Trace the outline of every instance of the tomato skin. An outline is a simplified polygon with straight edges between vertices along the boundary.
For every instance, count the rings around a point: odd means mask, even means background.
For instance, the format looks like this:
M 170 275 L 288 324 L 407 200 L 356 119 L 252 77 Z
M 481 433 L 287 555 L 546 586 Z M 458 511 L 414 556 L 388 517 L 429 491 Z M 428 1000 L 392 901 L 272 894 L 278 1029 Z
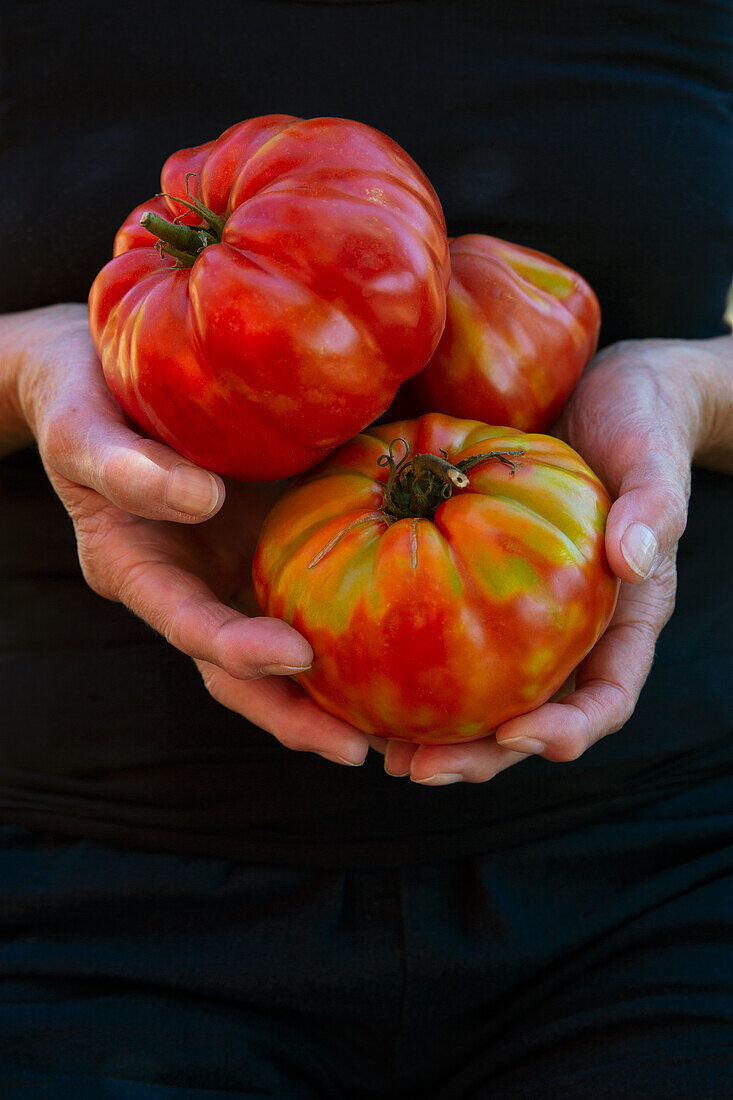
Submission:
M 599 480 L 570 446 L 550 437 L 430 413 L 421 419 L 371 427 L 299 479 L 273 509 L 263 525 L 253 565 L 254 590 L 262 612 L 288 621 L 309 640 L 316 656 L 312 668 L 296 678 L 323 708 L 368 733 L 419 743 L 455 743 L 483 737 L 507 719 L 532 710 L 552 696 L 604 632 L 615 606 L 619 583 L 605 559 L 604 530 L 610 499 Z M 450 463 L 489 451 L 524 451 L 513 470 L 498 459 L 487 459 L 469 471 L 469 486 L 440 504 L 433 518 L 391 520 L 381 511 L 388 471 L 377 462 L 396 438 L 407 440 L 412 455 L 446 453 Z
M 544 431 L 552 425 L 597 347 L 600 327 L 600 308 L 593 290 L 580 275 L 543 253 L 485 235 L 471 234 L 450 241 L 451 271 L 445 330 L 435 353 L 423 371 L 403 387 L 397 406 L 404 415 L 415 415 L 437 409 L 457 417 L 476 418 L 488 423 L 509 425 L 526 432 Z
M 234 125 L 214 142 L 172 154 L 161 170 L 162 195 L 134 208 L 115 237 L 114 257 L 96 277 L 89 298 L 90 329 L 110 388 L 122 408 L 142 430 L 208 470 L 245 480 L 273 480 L 307 469 L 384 412 L 400 384 L 428 361 L 444 327 L 449 261 L 444 219 L 436 194 L 419 168 L 392 139 L 360 123 L 331 118 L 305 120 L 273 114 Z M 208 244 L 186 268 L 156 248 L 156 238 L 139 223 L 148 211 L 196 228 L 205 223 L 175 200 L 190 194 L 225 222 L 220 241 Z

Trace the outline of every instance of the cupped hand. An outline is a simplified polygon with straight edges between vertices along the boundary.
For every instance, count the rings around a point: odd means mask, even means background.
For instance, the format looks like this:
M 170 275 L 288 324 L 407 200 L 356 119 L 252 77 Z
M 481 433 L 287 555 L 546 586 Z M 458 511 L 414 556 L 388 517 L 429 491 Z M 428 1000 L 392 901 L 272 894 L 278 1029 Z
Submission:
M 30 312 L 15 322 L 9 355 L 16 363 L 18 401 L 23 416 L 37 442 L 48 477 L 73 521 L 82 571 L 89 585 L 105 598 L 123 603 L 177 648 L 195 659 L 211 696 L 269 732 L 289 748 L 316 752 L 340 763 L 361 763 L 369 746 L 363 734 L 321 710 L 288 676 L 311 665 L 312 647 L 294 629 L 277 619 L 247 616 L 243 611 L 257 609 L 246 601 L 252 558 L 260 523 L 281 489 L 278 485 L 224 484 L 222 479 L 187 462 L 169 448 L 138 435 L 109 393 L 89 333 L 85 306 L 70 304 Z
M 610 565 L 622 581 L 617 608 L 608 629 L 559 694 L 534 711 L 506 722 L 489 737 L 465 745 L 417 746 L 402 742 L 371 739 L 372 747 L 385 753 L 385 771 L 429 785 L 484 781 L 534 753 L 556 762 L 574 760 L 603 736 L 619 730 L 631 715 L 652 664 L 656 640 L 672 613 L 675 604 L 677 543 L 686 525 L 692 456 L 705 450 L 721 417 L 720 370 L 730 355 L 730 340 L 718 338 L 708 341 L 653 340 L 625 342 L 606 348 L 588 367 L 553 431 L 578 451 L 606 485 L 615 500 L 608 517 L 605 544 Z

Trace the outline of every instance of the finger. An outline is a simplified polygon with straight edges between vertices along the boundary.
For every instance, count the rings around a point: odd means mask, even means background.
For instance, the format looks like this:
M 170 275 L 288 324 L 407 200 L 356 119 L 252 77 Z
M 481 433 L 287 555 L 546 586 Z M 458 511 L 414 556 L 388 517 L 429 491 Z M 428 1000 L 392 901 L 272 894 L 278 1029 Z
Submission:
M 389 743 L 388 739 L 367 733 L 366 735 L 370 748 L 371 748 L 378 753 L 384 756 Z
M 201 581 L 175 566 L 153 565 L 148 569 L 135 571 L 123 583 L 121 590 L 122 601 L 177 648 L 194 658 L 208 661 L 220 667 L 233 677 L 244 680 L 269 675 L 287 676 L 309 668 L 314 658 L 309 643 L 289 625 L 280 620 L 266 617 L 248 618 L 221 603 Z
M 650 577 L 675 550 L 686 524 L 689 493 L 689 479 L 663 481 L 648 471 L 635 471 L 636 484 L 625 483 L 622 494 L 614 503 L 609 513 L 606 530 L 606 551 L 611 568 L 622 580 L 638 583 Z
M 461 781 L 478 783 L 487 781 L 505 768 L 526 758 L 526 754 L 498 746 L 492 735 L 463 745 L 441 746 L 422 746 L 395 741 L 387 742 L 384 767 L 388 774 L 401 777 L 409 775 L 412 780 L 421 784 L 439 786 Z M 553 701 L 563 698 L 575 689 L 575 671 L 553 696 Z
M 223 705 L 245 717 L 274 736 L 286 747 L 294 750 L 315 752 L 336 763 L 357 766 L 364 762 L 369 746 L 368 738 L 355 728 L 322 710 L 297 684 L 289 680 L 269 678 L 246 682 L 234 678 L 219 666 L 204 662 L 198 662 L 206 686 L 212 696 Z
M 418 747 L 410 762 L 409 774 L 412 781 L 428 786 L 443 786 L 459 782 L 484 783 L 506 768 L 526 758 L 526 754 L 498 745 L 493 735 L 467 744 L 449 745 L 425 745 Z
M 123 603 L 174 646 L 191 657 L 212 662 L 236 678 L 246 679 L 267 675 L 290 675 L 310 667 L 314 653 L 307 640 L 282 620 L 264 617 L 249 618 L 221 602 L 201 579 L 178 565 L 155 557 L 141 558 L 139 528 L 146 521 L 132 521 L 128 528 L 116 527 L 114 552 L 85 553 L 85 528 L 77 523 L 80 557 L 87 582 L 100 595 Z
M 652 664 L 656 640 L 673 607 L 674 569 L 671 562 L 641 588 L 623 585 L 617 613 L 610 627 L 577 670 L 577 689 L 559 702 L 550 702 L 532 712 L 504 723 L 496 732 L 497 743 L 509 749 L 541 755 L 552 761 L 570 761 L 578 758 L 586 749 L 606 735 L 620 729 L 631 716 Z
M 126 512 L 146 518 L 191 523 L 207 519 L 219 510 L 225 498 L 224 483 L 220 477 L 189 462 L 165 445 L 142 437 L 130 428 L 123 413 L 108 391 L 100 374 L 89 371 L 84 375 L 85 387 L 84 401 L 79 401 L 76 393 L 70 394 L 63 388 L 46 404 L 38 430 L 39 449 L 49 471 L 55 471 L 73 484 L 90 488 Z
M 617 438 L 613 459 L 609 464 L 611 475 L 609 487 L 617 497 L 610 510 L 606 527 L 606 550 L 611 567 L 622 580 L 637 583 L 649 577 L 674 550 L 685 528 L 690 489 L 690 458 L 689 443 L 683 435 L 670 429 L 668 436 L 662 440 L 656 431 L 628 430 Z
M 384 756 L 384 769 L 387 774 L 397 777 L 409 776 L 411 760 L 418 748 L 416 744 L 395 740 L 388 740 Z

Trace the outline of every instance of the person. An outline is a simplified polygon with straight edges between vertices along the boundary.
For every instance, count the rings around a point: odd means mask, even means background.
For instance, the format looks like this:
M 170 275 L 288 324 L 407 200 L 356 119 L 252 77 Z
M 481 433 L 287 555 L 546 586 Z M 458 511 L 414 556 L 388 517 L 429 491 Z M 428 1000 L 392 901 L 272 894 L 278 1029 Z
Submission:
M 73 9 L 41 2 L 30 27 L 26 8 L 3 4 L 6 44 L 0 192 L 5 209 L 0 349 L 2 715 L 0 787 L 0 1078 L 6 1097 L 384 1097 L 487 1098 L 717 1098 L 733 1092 L 731 621 L 732 342 L 723 318 L 732 240 L 731 3 L 621 3 L 410 0 L 356 3 L 212 0 L 205 13 L 181 4 L 97 6 L 82 0 Z M 582 454 L 614 495 L 605 546 L 623 587 L 611 627 L 579 668 L 573 691 L 468 746 L 416 746 L 371 737 L 320 710 L 289 676 L 314 657 L 306 640 L 284 623 L 231 609 L 229 595 L 245 583 L 260 522 L 282 487 L 226 482 L 136 432 L 109 395 L 90 339 L 84 297 L 126 212 L 155 191 L 160 164 L 172 150 L 211 139 L 237 120 L 273 112 L 359 118 L 397 139 L 426 171 L 442 200 L 450 233 L 485 232 L 545 251 L 580 271 L 597 290 L 604 315 L 601 346 L 554 429 Z

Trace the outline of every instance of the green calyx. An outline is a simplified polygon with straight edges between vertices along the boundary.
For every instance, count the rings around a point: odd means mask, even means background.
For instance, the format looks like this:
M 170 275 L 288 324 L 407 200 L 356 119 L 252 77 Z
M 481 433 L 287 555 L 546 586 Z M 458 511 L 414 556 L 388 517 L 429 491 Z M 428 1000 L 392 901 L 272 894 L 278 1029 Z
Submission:
M 205 225 L 195 227 L 182 224 L 178 219 L 170 221 L 153 212 L 147 212 L 142 216 L 140 225 L 158 238 L 156 247 L 162 252 L 175 258 L 181 266 L 190 267 L 198 256 L 208 244 L 221 242 L 225 221 L 202 203 L 191 195 L 189 188 L 189 180 L 193 172 L 186 175 L 186 187 L 187 199 L 163 194 L 157 197 L 166 197 L 198 216 Z
M 524 455 L 524 450 L 487 452 L 469 457 L 454 464 L 448 461 L 446 452 L 442 452 L 443 457 L 431 454 L 419 454 L 410 459 L 410 446 L 404 439 L 398 438 L 391 443 L 388 452 L 380 456 L 377 464 L 390 467 L 381 510 L 393 518 L 432 518 L 440 504 L 452 496 L 454 489 L 466 489 L 469 485 L 468 470 L 489 459 L 497 459 L 514 472 L 516 464 L 510 458 Z M 402 443 L 406 451 L 399 463 L 394 455 L 394 449 L 398 443 Z

